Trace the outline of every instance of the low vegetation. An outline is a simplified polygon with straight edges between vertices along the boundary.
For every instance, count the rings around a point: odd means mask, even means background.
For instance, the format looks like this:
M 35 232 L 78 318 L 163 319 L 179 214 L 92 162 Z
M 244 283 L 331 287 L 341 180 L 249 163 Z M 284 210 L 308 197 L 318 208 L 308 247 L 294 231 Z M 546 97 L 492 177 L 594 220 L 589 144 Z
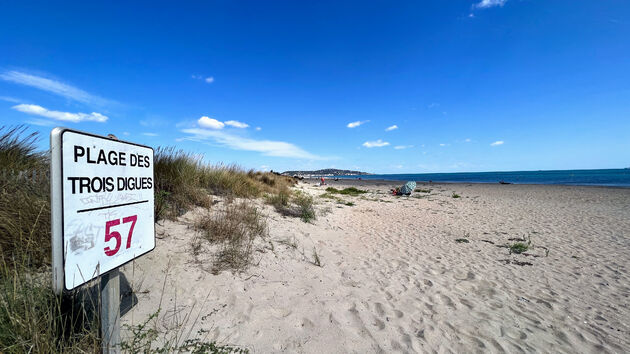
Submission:
M 520 254 L 527 251 L 529 249 L 529 245 L 525 243 L 519 242 L 517 242 L 508 246 L 510 253 Z
M 305 193 L 299 191 L 291 192 L 282 190 L 276 194 L 268 195 L 266 198 L 267 203 L 272 204 L 278 213 L 287 216 L 299 217 L 303 221 L 307 223 L 317 218 L 314 206 L 314 201 L 313 197 Z
M 38 134 L 27 132 L 24 126 L 0 128 L 0 353 L 35 352 L 39 353 L 100 352 L 99 332 L 94 317 L 87 314 L 80 304 L 68 304 L 68 300 L 54 294 L 51 288 L 50 202 L 49 161 L 47 152 L 37 151 Z M 264 194 L 281 194 L 296 182 L 291 178 L 270 173 L 245 171 L 236 166 L 204 165 L 198 157 L 173 148 L 157 148 L 154 161 L 155 195 L 155 211 L 156 221 L 162 218 L 174 218 L 194 206 L 211 207 L 212 201 L 211 194 L 233 197 L 258 197 Z M 242 269 L 250 261 L 252 239 L 266 234 L 266 225 L 263 218 L 253 206 L 236 203 L 203 226 L 213 232 L 208 237 L 221 245 L 217 265 Z M 229 352 L 228 348 L 220 347 L 212 343 L 193 341 L 184 343 L 181 347 L 193 352 Z M 308 202 L 302 202 L 304 214 L 308 218 Z M 135 331 L 132 340 L 143 340 L 135 337 Z
M 328 192 L 327 192 L 320 195 L 319 194 L 319 198 L 328 199 L 330 199 L 334 201 L 338 204 L 349 206 L 353 206 L 356 204 L 353 202 L 347 201 Z
M 265 195 L 265 198 L 267 203 L 273 206 L 277 209 L 280 209 L 288 207 L 291 199 L 291 194 L 290 190 L 286 189 L 281 189 L 278 193 Z
M 213 272 L 217 273 L 222 270 L 231 269 L 238 271 L 244 270 L 250 263 L 255 239 L 259 237 L 265 238 L 268 234 L 266 219 L 250 201 L 228 203 L 223 210 L 215 211 L 199 218 L 195 224 L 195 228 L 201 232 L 203 238 L 211 243 L 219 245 L 220 249 L 213 266 Z
M 461 198 L 461 197 L 460 195 L 453 192 L 452 194 L 452 198 Z
M 416 187 L 415 192 L 422 193 L 431 193 L 431 189 L 423 189 L 417 188 Z
M 339 194 L 353 196 L 357 196 L 365 193 L 369 192 L 365 190 L 361 190 L 354 187 L 350 187 L 340 190 L 336 188 L 332 187 L 329 187 L 325 190 L 329 193 L 335 194 Z
M 183 333 L 181 324 L 174 323 L 175 330 L 169 330 L 165 333 L 161 333 L 157 329 L 161 327 L 167 319 L 158 317 L 162 309 L 158 309 L 155 313 L 151 314 L 144 322 L 136 325 L 122 325 L 131 335 L 129 339 L 124 339 L 120 344 L 122 352 L 127 353 L 185 353 L 242 354 L 249 353 L 248 349 L 231 346 L 220 345 L 213 341 L 209 342 L 203 340 L 198 337 L 190 338 L 190 333 L 187 334 Z M 192 318 L 192 307 L 190 312 L 184 315 L 188 319 Z M 200 331 L 197 335 L 203 335 L 205 331 Z
M 51 281 L 49 272 L 40 270 L 34 271 L 25 263 L 14 263 L 9 266 L 5 264 L 0 265 L 0 353 L 53 353 L 76 352 L 93 352 L 100 348 L 98 325 L 94 316 L 89 316 L 80 303 L 73 303 L 71 299 L 55 295 L 50 288 Z
M 296 193 L 294 200 L 294 202 L 297 206 L 299 214 L 299 216 L 303 221 L 308 223 L 316 218 L 316 213 L 315 213 L 313 197 L 305 193 Z
M 266 193 L 280 195 L 296 183 L 293 178 L 266 172 L 246 171 L 235 165 L 209 165 L 202 162 L 200 157 L 171 147 L 172 148 L 158 148 L 155 153 L 154 162 L 154 168 L 156 192 L 156 200 L 160 199 L 160 204 L 156 203 L 156 216 L 173 218 L 181 215 L 192 207 L 197 206 L 207 207 L 213 202 L 208 194 L 245 198 L 258 197 Z

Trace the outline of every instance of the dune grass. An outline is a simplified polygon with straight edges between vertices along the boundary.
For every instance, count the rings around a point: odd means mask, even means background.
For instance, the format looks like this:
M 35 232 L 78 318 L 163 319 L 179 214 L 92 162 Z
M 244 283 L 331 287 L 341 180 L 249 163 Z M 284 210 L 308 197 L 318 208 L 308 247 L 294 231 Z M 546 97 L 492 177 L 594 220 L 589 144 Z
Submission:
M 213 266 L 213 272 L 217 273 L 222 270 L 229 269 L 240 271 L 244 270 L 250 263 L 255 239 L 259 237 L 265 238 L 268 234 L 266 219 L 251 202 L 246 200 L 238 202 L 228 203 L 223 210 L 218 210 L 213 213 L 209 212 L 198 218 L 194 225 L 196 229 L 201 232 L 204 239 L 212 243 L 220 244 L 220 250 Z
M 259 197 L 265 193 L 277 194 L 286 193 L 289 187 L 295 184 L 293 178 L 265 172 L 246 171 L 235 165 L 212 165 L 204 164 L 199 157 L 181 150 L 170 147 L 168 148 L 159 148 L 155 151 L 154 168 L 156 191 L 156 200 L 160 200 L 160 204 L 156 203 L 156 216 L 172 218 L 179 216 L 192 207 L 197 206 L 208 207 L 212 202 L 209 194 L 246 198 Z
M 271 194 L 267 194 L 265 197 L 266 202 L 274 207 L 278 210 L 279 209 L 285 208 L 289 206 L 292 194 L 289 189 L 282 189 L 277 193 Z
M 307 223 L 315 219 L 316 219 L 316 215 L 314 207 L 314 202 L 313 197 L 305 193 L 296 193 L 294 201 L 298 208 L 299 216 L 302 220 Z
M 81 304 L 67 303 L 72 296 L 59 296 L 54 294 L 51 287 L 50 202 L 49 165 L 48 152 L 37 151 L 38 134 L 28 132 L 24 126 L 12 127 L 1 126 L 0 131 L 0 353 L 13 353 L 34 352 L 39 353 L 100 352 L 100 335 L 95 316 L 88 317 Z M 236 166 L 204 165 L 195 156 L 173 148 L 160 148 L 156 150 L 154 167 L 156 200 L 155 207 L 156 219 L 180 215 L 191 207 L 198 205 L 208 207 L 212 204 L 211 193 L 239 197 L 257 197 L 265 193 L 276 193 L 281 190 L 286 190 L 295 183 L 291 178 L 274 174 L 251 171 L 247 172 Z M 220 257 L 237 268 L 250 256 L 242 253 L 255 233 L 261 234 L 263 225 L 256 210 L 251 207 L 242 208 L 235 206 L 230 213 L 240 213 L 240 225 L 253 225 L 254 229 L 245 232 L 242 238 L 220 236 L 227 234 L 219 232 L 214 237 L 224 237 Z M 187 343 L 189 349 L 202 349 L 206 352 L 226 352 L 212 342 Z
M 317 218 L 316 215 L 313 197 L 300 191 L 291 192 L 288 190 L 281 190 L 279 193 L 270 195 L 266 197 L 267 203 L 273 205 L 277 212 L 283 215 L 288 216 L 299 217 L 304 222 L 308 223 Z
M 29 266 L 40 267 L 50 263 L 50 213 L 48 169 L 48 162 L 45 155 L 36 151 L 35 144 L 37 140 L 37 134 L 26 134 L 25 129 L 21 127 L 12 128 L 0 127 L 0 262 L 8 266 L 16 262 L 20 263 L 27 262 Z

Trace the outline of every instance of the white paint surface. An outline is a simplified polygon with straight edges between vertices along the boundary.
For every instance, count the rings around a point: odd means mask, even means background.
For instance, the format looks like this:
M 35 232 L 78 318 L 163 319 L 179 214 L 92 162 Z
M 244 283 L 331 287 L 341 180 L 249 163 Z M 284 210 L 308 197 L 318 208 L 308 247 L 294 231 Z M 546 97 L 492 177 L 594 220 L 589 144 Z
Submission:
M 154 223 L 154 188 L 129 190 L 119 190 L 118 177 L 127 177 L 150 178 L 153 185 L 153 152 L 151 148 L 74 131 L 56 128 L 51 134 L 52 169 L 53 229 L 53 266 L 55 274 L 55 290 L 60 291 L 62 274 L 65 289 L 70 290 L 155 248 Z M 126 166 L 114 165 L 107 163 L 87 163 L 86 157 L 80 157 L 75 161 L 75 146 L 90 148 L 92 160 L 98 160 L 94 153 L 102 149 L 107 152 L 112 151 L 126 154 Z M 112 191 L 97 192 L 85 189 L 80 191 L 78 181 L 72 194 L 73 183 L 71 177 L 105 178 L 112 177 L 115 186 Z M 110 226 L 110 233 L 119 232 L 121 241 L 119 248 L 115 254 L 107 255 L 105 250 L 113 250 L 116 246 L 116 236 L 105 242 L 106 223 L 117 220 L 119 224 Z M 130 157 L 133 154 L 148 156 L 149 167 L 130 166 Z M 136 216 L 136 221 L 128 248 L 127 244 L 133 216 Z M 61 214 L 56 209 L 62 208 Z M 120 204 L 137 203 L 130 205 Z M 88 209 L 103 208 L 95 210 Z

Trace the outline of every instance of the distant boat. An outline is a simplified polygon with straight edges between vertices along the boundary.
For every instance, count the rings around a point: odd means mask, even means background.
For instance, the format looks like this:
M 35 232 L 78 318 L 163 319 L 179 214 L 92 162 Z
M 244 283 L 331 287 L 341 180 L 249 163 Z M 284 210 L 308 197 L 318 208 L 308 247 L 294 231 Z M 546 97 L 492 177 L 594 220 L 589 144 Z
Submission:
M 499 181 L 500 184 L 513 184 L 510 182 L 506 182 L 503 180 Z

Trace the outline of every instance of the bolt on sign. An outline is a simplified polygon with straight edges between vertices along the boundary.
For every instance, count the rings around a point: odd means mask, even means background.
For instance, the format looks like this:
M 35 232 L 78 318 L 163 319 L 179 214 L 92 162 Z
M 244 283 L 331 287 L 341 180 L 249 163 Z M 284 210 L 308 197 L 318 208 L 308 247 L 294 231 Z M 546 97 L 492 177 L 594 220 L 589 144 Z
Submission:
M 77 287 L 150 251 L 155 247 L 154 208 L 154 152 L 150 147 L 64 128 L 54 128 L 51 133 L 51 180 L 53 287 L 57 293 Z

